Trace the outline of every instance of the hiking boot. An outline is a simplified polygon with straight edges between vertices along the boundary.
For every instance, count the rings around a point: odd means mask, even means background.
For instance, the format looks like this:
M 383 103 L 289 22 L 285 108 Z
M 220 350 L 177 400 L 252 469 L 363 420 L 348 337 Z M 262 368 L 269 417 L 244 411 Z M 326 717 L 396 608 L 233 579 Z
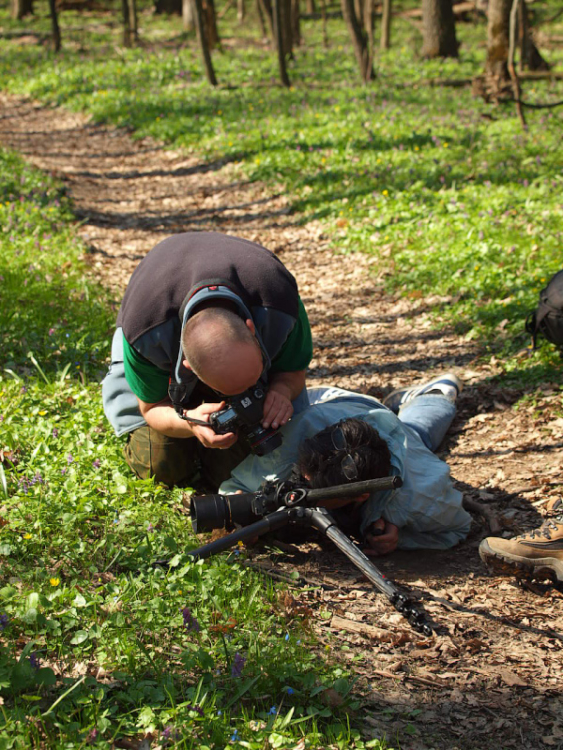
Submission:
M 492 537 L 484 539 L 479 546 L 479 554 L 484 563 L 498 572 L 522 577 L 539 578 L 549 578 L 557 582 L 563 582 L 563 499 L 557 498 L 549 502 L 546 508 L 548 517 L 539 528 L 511 539 Z
M 435 394 L 444 396 L 452 402 L 455 402 L 463 387 L 462 383 L 456 375 L 452 373 L 447 373 L 417 387 L 413 387 L 398 389 L 392 392 L 383 400 L 383 404 L 393 411 L 394 413 L 398 413 L 400 408 L 420 395 Z

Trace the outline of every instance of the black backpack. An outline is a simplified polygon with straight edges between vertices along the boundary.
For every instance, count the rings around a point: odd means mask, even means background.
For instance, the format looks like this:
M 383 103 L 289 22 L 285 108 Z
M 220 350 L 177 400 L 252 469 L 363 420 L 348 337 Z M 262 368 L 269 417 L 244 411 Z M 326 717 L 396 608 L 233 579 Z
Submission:
M 563 348 L 563 269 L 552 277 L 548 284 L 540 293 L 540 299 L 536 310 L 529 314 L 526 320 L 526 331 L 532 335 L 533 348 L 536 349 L 537 337 L 540 333 L 549 341 L 559 347 Z

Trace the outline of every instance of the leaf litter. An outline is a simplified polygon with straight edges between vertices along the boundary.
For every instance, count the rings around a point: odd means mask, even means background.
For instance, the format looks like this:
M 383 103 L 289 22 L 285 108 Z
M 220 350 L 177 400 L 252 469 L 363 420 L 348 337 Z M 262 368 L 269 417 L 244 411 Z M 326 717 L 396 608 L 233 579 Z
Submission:
M 115 292 L 116 306 L 132 271 L 146 252 L 167 235 L 184 231 L 218 231 L 242 236 L 274 250 L 297 278 L 313 329 L 315 349 L 308 382 L 335 385 L 382 398 L 394 388 L 422 381 L 453 367 L 465 382 L 456 419 L 441 451 L 462 491 L 494 513 L 508 537 L 541 524 L 543 506 L 551 497 L 559 496 L 563 450 L 560 388 L 554 383 L 543 383 L 541 398 L 523 399 L 527 389 L 501 387 L 494 380 L 502 371 L 495 357 L 483 362 L 478 346 L 449 329 L 435 331 L 428 313 L 437 299 L 391 297 L 382 286 L 388 271 L 373 258 L 334 247 L 323 225 L 315 221 L 300 227 L 281 188 L 247 182 L 232 162 L 206 163 L 148 139 L 133 140 L 123 131 L 95 124 L 83 116 L 1 94 L 0 99 L 0 143 L 23 154 L 29 162 L 63 180 L 72 199 L 91 272 Z M 314 537 L 304 546 L 285 545 L 282 553 L 251 549 L 249 562 L 277 572 L 290 582 L 296 570 L 308 586 L 296 582 L 291 594 L 279 599 L 289 618 L 304 615 L 318 634 L 320 658 L 326 658 L 325 645 L 358 676 L 363 703 L 355 718 L 366 738 L 385 737 L 391 747 L 398 737 L 402 750 L 455 750 L 513 748 L 563 748 L 563 595 L 550 584 L 490 576 L 478 558 L 478 543 L 489 533 L 485 517 L 475 513 L 469 538 L 452 550 L 400 552 L 376 561 L 385 574 L 404 585 L 421 601 L 437 628 L 432 638 L 420 637 L 326 540 Z

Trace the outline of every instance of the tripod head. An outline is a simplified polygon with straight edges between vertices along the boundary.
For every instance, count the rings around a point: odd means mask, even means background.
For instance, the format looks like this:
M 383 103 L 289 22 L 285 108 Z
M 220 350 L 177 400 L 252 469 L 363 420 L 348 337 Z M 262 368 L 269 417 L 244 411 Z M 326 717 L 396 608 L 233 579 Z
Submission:
M 280 508 L 315 507 L 324 500 L 339 498 L 351 498 L 375 491 L 391 490 L 402 486 L 402 478 L 395 476 L 386 477 L 319 489 L 310 489 L 291 481 L 276 482 L 266 480 L 257 492 L 228 495 L 214 494 L 193 498 L 190 507 L 191 522 L 195 533 L 221 528 L 231 530 L 238 526 L 246 526 L 256 522 Z

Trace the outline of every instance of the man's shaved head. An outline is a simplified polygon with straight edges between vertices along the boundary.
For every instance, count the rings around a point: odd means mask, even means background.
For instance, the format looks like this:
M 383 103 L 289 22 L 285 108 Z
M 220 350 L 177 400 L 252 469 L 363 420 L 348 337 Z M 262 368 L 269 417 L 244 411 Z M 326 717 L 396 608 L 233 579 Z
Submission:
M 254 327 L 250 321 L 245 321 L 238 315 L 230 310 L 219 307 L 209 307 L 196 313 L 188 319 L 183 329 L 181 342 L 184 355 L 188 365 L 201 381 L 223 394 L 228 395 L 238 394 L 255 384 L 259 379 L 263 369 L 262 353 L 254 332 Z

